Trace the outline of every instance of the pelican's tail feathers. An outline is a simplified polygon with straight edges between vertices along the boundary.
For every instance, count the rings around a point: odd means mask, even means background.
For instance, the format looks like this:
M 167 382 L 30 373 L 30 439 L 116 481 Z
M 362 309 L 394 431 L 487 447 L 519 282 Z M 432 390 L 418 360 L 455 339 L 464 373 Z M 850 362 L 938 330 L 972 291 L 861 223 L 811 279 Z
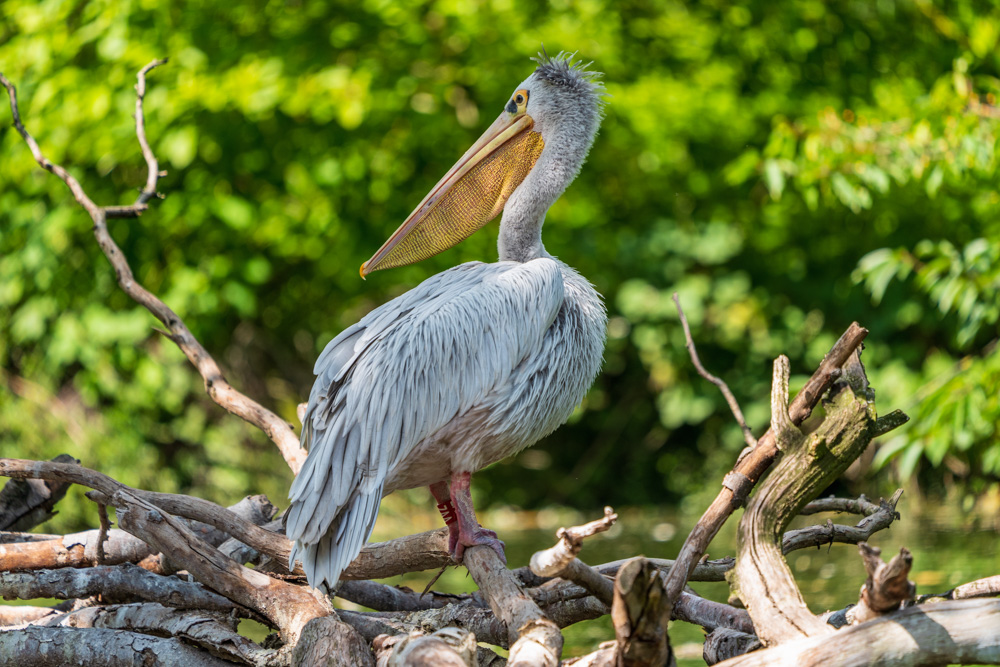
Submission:
M 289 566 L 292 570 L 297 559 L 301 563 L 310 585 L 318 589 L 331 593 L 335 591 L 341 574 L 358 555 L 370 536 L 377 518 L 382 491 L 381 485 L 370 493 L 358 492 L 348 501 L 326 532 L 313 542 L 305 542 L 301 539 L 296 540 L 290 555 Z

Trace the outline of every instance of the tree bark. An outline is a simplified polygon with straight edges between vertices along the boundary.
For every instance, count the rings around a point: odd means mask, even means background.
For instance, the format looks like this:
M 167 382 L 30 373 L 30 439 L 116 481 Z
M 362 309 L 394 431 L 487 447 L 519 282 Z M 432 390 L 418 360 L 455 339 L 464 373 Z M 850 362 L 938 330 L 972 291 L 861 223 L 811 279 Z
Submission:
M 944 602 L 910 607 L 859 625 L 847 627 L 833 634 L 792 640 L 774 647 L 757 651 L 719 663 L 719 667 L 807 667 L 833 665 L 841 667 L 865 667 L 869 665 L 892 665 L 896 667 L 955 664 L 1000 664 L 1000 600 L 980 599 Z

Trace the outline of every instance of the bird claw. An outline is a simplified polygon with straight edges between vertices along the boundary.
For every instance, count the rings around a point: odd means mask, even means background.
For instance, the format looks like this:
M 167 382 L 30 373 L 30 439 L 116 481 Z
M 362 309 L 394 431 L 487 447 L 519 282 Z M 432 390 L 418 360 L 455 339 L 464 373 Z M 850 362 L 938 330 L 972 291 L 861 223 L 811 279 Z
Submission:
M 505 546 L 504 542 L 499 539 L 496 532 L 479 526 L 470 534 L 452 534 L 449 546 L 453 559 L 458 563 L 462 562 L 466 548 L 477 546 L 488 546 L 496 552 L 502 562 L 506 565 Z

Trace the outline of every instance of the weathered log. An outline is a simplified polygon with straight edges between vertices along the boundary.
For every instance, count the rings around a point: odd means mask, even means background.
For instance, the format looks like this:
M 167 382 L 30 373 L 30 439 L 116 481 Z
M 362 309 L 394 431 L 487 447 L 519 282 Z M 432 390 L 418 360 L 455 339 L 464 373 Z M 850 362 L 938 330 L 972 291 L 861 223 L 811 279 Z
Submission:
M 752 651 L 760 649 L 763 645 L 755 634 L 743 632 L 725 627 L 718 627 L 710 632 L 706 637 L 703 648 L 703 658 L 709 666 L 737 656 L 741 656 Z
M 147 667 L 232 667 L 233 663 L 213 656 L 178 639 L 157 637 L 121 630 L 29 626 L 25 628 L 0 631 L 0 667 L 64 667 L 68 665 L 100 665 L 104 667 L 134 667 L 137 663 Z
M 150 635 L 175 637 L 199 646 L 213 655 L 257 667 L 267 667 L 285 662 L 276 650 L 262 649 L 254 643 L 236 632 L 235 619 L 228 615 L 215 612 L 176 609 L 149 602 L 86 608 L 36 621 L 34 625 L 46 627 L 91 628 L 114 630 L 127 630 Z
M 892 665 L 896 667 L 954 664 L 999 664 L 1000 657 L 1000 600 L 990 599 L 948 601 L 909 607 L 858 625 L 847 627 L 833 634 L 793 640 L 719 663 L 719 667 L 816 667 L 836 664 L 841 667 L 862 667 L 870 665 Z
M 508 664 L 512 666 L 555 667 L 559 664 L 563 641 L 557 625 L 551 620 L 545 617 L 533 600 L 522 591 L 510 570 L 506 568 L 494 550 L 486 546 L 477 546 L 466 550 L 463 559 L 465 565 L 483 593 L 495 615 L 503 621 L 507 628 L 511 643 Z
M 779 540 L 791 519 L 798 515 L 803 506 L 826 488 L 865 450 L 873 435 L 874 409 L 865 396 L 857 396 L 846 382 L 837 382 L 825 403 L 827 417 L 813 433 L 804 437 L 792 423 L 787 411 L 788 361 L 780 356 L 775 365 L 772 399 L 772 431 L 783 454 L 778 465 L 768 476 L 751 499 L 739 525 L 737 562 L 729 577 L 731 586 L 749 611 L 760 639 L 767 646 L 802 637 L 833 632 L 833 628 L 811 613 L 805 603 L 783 556 Z
M 0 605 L 0 627 L 18 626 L 35 622 L 48 617 L 62 614 L 59 610 L 49 607 L 42 607 L 19 605 L 15 606 L 7 605 Z
M 406 635 L 381 635 L 374 640 L 373 645 L 377 667 L 478 667 L 476 638 L 474 634 L 460 628 L 449 627 L 427 634 L 420 630 L 416 630 Z
M 0 598 L 29 600 L 41 598 L 74 599 L 100 595 L 104 603 L 126 603 L 141 600 L 159 603 L 170 607 L 230 613 L 243 617 L 260 618 L 228 599 L 208 589 L 200 583 L 153 574 L 135 565 L 126 564 L 117 566 L 99 566 L 83 569 L 65 568 L 17 573 L 0 571 Z
M 304 667 L 374 667 L 375 663 L 371 650 L 355 629 L 345 623 L 335 615 L 314 618 L 305 625 L 293 651 L 292 663 Z
M 20 571 L 69 567 L 90 567 L 101 564 L 113 565 L 128 562 L 138 562 L 151 555 L 152 550 L 148 544 L 125 531 L 113 529 L 109 533 L 103 549 L 103 564 L 98 557 L 99 531 L 93 530 L 62 536 L 52 540 L 0 544 L 0 571 Z

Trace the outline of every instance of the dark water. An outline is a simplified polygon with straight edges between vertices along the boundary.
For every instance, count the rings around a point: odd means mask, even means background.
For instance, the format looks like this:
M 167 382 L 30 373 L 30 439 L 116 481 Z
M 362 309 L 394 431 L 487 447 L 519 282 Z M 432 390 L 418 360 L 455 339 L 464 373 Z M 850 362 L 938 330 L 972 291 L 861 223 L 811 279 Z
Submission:
M 889 528 L 873 536 L 869 543 L 881 548 L 886 560 L 904 546 L 913 553 L 914 563 L 910 578 L 916 583 L 918 593 L 943 592 L 961 583 L 1000 573 L 1000 499 L 995 495 L 985 498 L 948 501 L 915 500 L 904 494 L 897 508 L 902 517 Z M 664 508 L 644 508 L 621 510 L 618 524 L 607 534 L 588 540 L 580 556 L 585 562 L 595 564 L 638 555 L 673 559 L 700 513 Z M 790 553 L 787 558 L 806 602 L 817 613 L 855 602 L 866 575 L 855 545 L 837 544 Z M 600 516 L 584 516 L 570 510 L 547 510 L 533 513 L 498 510 L 483 516 L 483 523 L 497 529 L 506 543 L 510 567 L 525 565 L 534 551 L 553 545 L 555 530 L 560 526 L 575 525 Z M 615 638 L 609 617 L 566 627 L 564 658 L 591 652 L 601 642 Z M 704 665 L 700 657 L 703 633 L 700 627 L 675 622 L 670 628 L 671 640 L 679 650 L 682 665 Z M 457 593 L 476 589 L 463 568 L 449 569 L 435 585 L 435 589 Z M 731 518 L 708 551 L 713 559 L 733 554 L 737 516 Z M 849 515 L 828 514 L 797 518 L 792 528 L 832 521 L 853 525 L 861 518 Z M 698 594 L 724 603 L 729 595 L 726 583 L 692 583 Z M 391 510 L 382 530 L 391 531 L 397 520 L 423 522 L 423 513 L 416 506 L 411 517 L 407 507 L 397 514 Z M 433 573 L 417 573 L 388 581 L 421 590 Z

